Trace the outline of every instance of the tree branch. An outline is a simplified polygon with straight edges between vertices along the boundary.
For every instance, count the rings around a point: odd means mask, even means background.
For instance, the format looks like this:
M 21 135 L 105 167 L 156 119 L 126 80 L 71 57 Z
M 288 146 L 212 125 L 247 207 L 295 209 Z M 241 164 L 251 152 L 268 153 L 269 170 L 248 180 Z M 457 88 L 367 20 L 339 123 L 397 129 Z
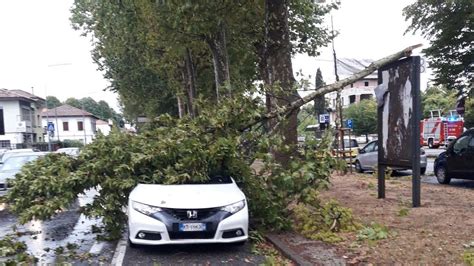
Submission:
M 422 46 L 420 43 L 416 45 L 410 46 L 396 53 L 373 62 L 369 66 L 355 74 L 338 82 L 328 85 L 323 86 L 316 91 L 304 97 L 290 103 L 289 104 L 278 109 L 267 113 L 255 118 L 243 127 L 242 130 L 248 129 L 254 125 L 280 116 L 284 116 L 307 103 L 313 100 L 318 96 L 326 94 L 341 89 L 350 84 L 360 79 L 369 75 L 378 69 L 387 64 L 398 60 L 401 58 L 410 56 L 413 50 Z

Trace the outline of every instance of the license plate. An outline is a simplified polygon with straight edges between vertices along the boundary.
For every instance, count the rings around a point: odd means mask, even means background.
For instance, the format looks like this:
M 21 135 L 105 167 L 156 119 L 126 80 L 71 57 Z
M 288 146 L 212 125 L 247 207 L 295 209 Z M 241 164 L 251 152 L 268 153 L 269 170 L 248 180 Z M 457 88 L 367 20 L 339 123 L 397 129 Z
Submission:
M 187 232 L 192 231 L 205 231 L 206 229 L 206 224 L 204 223 L 180 223 L 179 226 L 179 231 Z

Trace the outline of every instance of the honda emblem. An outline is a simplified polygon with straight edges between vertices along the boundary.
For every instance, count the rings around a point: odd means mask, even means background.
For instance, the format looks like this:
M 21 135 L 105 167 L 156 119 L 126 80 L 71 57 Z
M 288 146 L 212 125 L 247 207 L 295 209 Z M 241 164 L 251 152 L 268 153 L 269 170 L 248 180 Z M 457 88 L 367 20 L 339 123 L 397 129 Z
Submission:
M 188 209 L 187 214 L 188 219 L 197 219 L 198 215 L 198 212 L 195 210 L 189 210 Z

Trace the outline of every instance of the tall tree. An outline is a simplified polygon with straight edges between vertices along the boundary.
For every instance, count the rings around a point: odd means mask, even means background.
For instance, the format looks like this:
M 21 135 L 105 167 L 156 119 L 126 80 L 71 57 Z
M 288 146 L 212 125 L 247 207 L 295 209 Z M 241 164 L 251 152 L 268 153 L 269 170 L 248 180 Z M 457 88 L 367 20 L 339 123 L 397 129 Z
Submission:
M 280 106 L 288 105 L 299 97 L 296 90 L 292 67 L 291 56 L 292 51 L 290 39 L 288 20 L 289 17 L 287 1 L 283 0 L 265 0 L 266 42 L 266 69 L 267 85 L 272 89 L 267 95 L 267 107 L 269 112 L 276 109 Z M 283 137 L 285 144 L 295 146 L 297 143 L 297 111 L 289 114 L 281 124 L 277 126 L 279 134 Z M 290 161 L 291 154 L 283 152 L 276 151 L 275 155 L 278 161 L 283 165 L 287 165 Z M 270 126 L 275 127 L 275 121 Z
M 422 93 L 422 114 L 424 118 L 430 117 L 430 111 L 435 110 L 440 110 L 442 114 L 447 114 L 451 110 L 455 109 L 456 101 L 457 97 L 455 91 L 449 91 L 444 88 L 440 86 L 432 86 Z
M 54 96 L 47 96 L 46 99 L 46 104 L 48 109 L 50 109 L 60 106 L 62 104 L 60 100 Z
M 73 97 L 71 97 L 65 100 L 64 104 L 67 104 L 76 108 L 82 109 L 82 106 L 81 101 Z
M 467 128 L 474 128 L 474 98 L 471 98 L 466 101 L 465 107 L 466 109 L 464 117 L 465 125 L 463 125 Z
M 406 20 L 411 20 L 411 24 L 406 31 L 419 31 L 430 40 L 430 47 L 423 50 L 429 61 L 430 67 L 434 69 L 435 83 L 439 85 L 446 85 L 448 89 L 456 89 L 460 93 L 468 92 L 472 87 L 472 81 L 474 77 L 472 66 L 474 59 L 472 45 L 474 40 L 473 6 L 473 0 L 451 0 L 447 1 L 431 0 L 417 0 L 416 2 L 404 8 L 404 13 Z
M 319 115 L 322 114 L 326 113 L 326 102 L 325 97 L 326 96 L 323 95 L 316 97 L 314 101 L 314 106 L 315 114 L 317 117 L 317 119 L 319 119 Z M 315 89 L 317 90 L 325 85 L 320 68 L 318 68 L 316 72 L 315 83 Z
M 358 135 L 365 135 L 368 142 L 368 134 L 376 133 L 377 125 L 377 103 L 373 100 L 362 100 L 361 102 L 351 105 L 344 109 L 344 117 L 353 121 L 353 132 Z

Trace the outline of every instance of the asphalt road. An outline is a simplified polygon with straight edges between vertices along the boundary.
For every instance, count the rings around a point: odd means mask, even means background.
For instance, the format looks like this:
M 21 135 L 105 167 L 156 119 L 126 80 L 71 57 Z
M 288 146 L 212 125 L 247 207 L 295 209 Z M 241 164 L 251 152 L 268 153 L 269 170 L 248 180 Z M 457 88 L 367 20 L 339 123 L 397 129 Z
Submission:
M 232 265 L 259 265 L 265 262 L 265 258 L 263 255 L 255 254 L 251 251 L 251 245 L 247 243 L 243 246 L 238 246 L 226 244 L 177 245 L 155 246 L 140 246 L 136 248 L 130 248 L 128 245 L 125 252 L 122 265 L 219 265 L 223 264 Z
M 27 244 L 29 253 L 39 259 L 39 264 L 61 264 L 65 262 L 71 263 L 75 265 L 83 265 L 100 264 L 100 262 L 111 261 L 116 242 L 105 242 L 96 240 L 97 235 L 91 232 L 91 225 L 100 226 L 101 222 L 97 219 L 88 219 L 83 215 L 78 213 L 78 208 L 90 202 L 96 193 L 89 191 L 88 193 L 79 196 L 76 202 L 71 205 L 69 210 L 59 213 L 49 221 L 33 221 L 23 225 L 18 224 L 17 219 L 13 214 L 9 212 L 6 205 L 0 206 L 0 238 L 6 235 L 12 234 L 16 235 L 17 239 Z M 76 253 L 80 258 L 71 256 Z

